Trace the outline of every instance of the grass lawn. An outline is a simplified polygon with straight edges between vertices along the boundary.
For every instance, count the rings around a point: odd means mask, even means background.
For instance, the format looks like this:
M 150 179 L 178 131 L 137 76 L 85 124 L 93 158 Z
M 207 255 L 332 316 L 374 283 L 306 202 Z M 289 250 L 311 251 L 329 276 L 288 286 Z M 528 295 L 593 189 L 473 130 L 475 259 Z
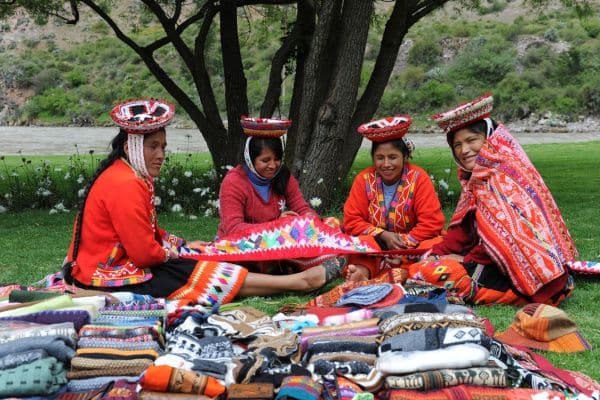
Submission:
M 551 190 L 580 252 L 580 260 L 600 261 L 600 215 L 597 210 L 600 199 L 600 141 L 587 143 L 532 145 L 524 147 Z M 32 283 L 59 269 L 69 244 L 74 212 L 49 215 L 47 210 L 34 210 L 15 214 L 8 213 L 0 214 L 0 283 L 16 282 L 26 284 Z M 579 276 L 576 280 L 577 288 L 572 298 L 566 301 L 562 307 L 578 325 L 582 333 L 595 346 L 592 351 L 573 354 L 543 353 L 558 367 L 583 372 L 600 381 L 600 301 L 599 278 Z M 162 227 L 189 239 L 211 240 L 216 230 L 218 221 L 215 217 L 192 220 L 175 214 L 160 214 L 159 219 Z M 413 160 L 438 178 L 443 177 L 449 182 L 452 189 L 458 193 L 453 162 L 447 149 L 417 149 Z M 507 306 L 475 307 L 478 314 L 490 318 L 497 330 L 504 330 L 511 322 L 517 309 Z M 288 295 L 269 298 L 245 298 L 244 303 L 274 314 L 282 304 L 307 301 L 308 297 Z M 369 153 L 362 150 L 357 157 L 353 171 L 357 171 L 370 164 Z M 452 211 L 452 204 L 444 209 L 448 217 Z

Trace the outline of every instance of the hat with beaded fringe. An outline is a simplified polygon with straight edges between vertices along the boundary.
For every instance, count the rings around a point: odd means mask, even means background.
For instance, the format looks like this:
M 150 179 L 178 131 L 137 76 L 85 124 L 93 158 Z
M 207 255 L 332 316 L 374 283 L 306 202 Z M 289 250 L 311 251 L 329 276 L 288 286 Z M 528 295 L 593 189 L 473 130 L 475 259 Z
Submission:
M 469 102 L 461 104 L 453 109 L 433 116 L 431 118 L 446 134 L 471 124 L 472 123 L 490 117 L 493 106 L 493 97 L 491 93 L 487 93 Z
M 150 98 L 129 100 L 116 104 L 110 112 L 110 116 L 114 122 L 126 132 L 130 134 L 139 134 L 143 135 L 154 132 L 168 125 L 172 121 L 175 111 L 175 106 L 162 99 Z
M 287 131 L 291 125 L 292 121 L 288 120 L 269 118 L 257 118 L 246 116 L 241 116 L 240 122 L 244 132 L 247 136 L 254 137 L 266 137 L 277 138 L 287 133 Z
M 368 122 L 361 125 L 357 128 L 357 132 L 361 134 L 364 137 L 374 142 L 384 142 L 403 138 L 406 134 L 412 122 L 412 118 L 407 115 L 396 115 L 396 116 L 379 119 Z

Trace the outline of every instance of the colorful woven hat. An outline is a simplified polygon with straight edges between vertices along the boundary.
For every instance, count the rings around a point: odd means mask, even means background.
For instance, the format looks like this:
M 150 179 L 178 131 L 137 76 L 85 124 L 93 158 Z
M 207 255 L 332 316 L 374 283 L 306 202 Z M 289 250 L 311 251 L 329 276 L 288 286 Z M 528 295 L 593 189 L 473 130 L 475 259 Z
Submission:
M 130 100 L 119 103 L 111 110 L 110 115 L 114 122 L 126 132 L 132 134 L 145 134 L 154 132 L 166 126 L 172 121 L 175 111 L 175 106 L 161 99 L 149 98 L 145 99 L 140 99 Z
M 269 118 L 255 118 L 247 116 L 241 116 L 240 122 L 244 132 L 247 136 L 258 137 L 271 137 L 276 138 L 286 134 L 292 122 L 291 120 L 285 120 Z
M 357 128 L 357 132 L 364 136 L 366 138 L 374 142 L 383 142 L 403 138 L 406 134 L 412 122 L 412 118 L 407 115 L 396 115 L 396 116 L 379 119 L 368 122 L 361 125 Z
M 506 331 L 496 334 L 495 338 L 510 345 L 515 345 L 556 352 L 577 352 L 592 349 L 590 343 L 578 332 L 576 324 L 569 318 L 565 312 L 553 306 L 537 303 L 527 305 L 517 312 L 513 322 Z
M 430 118 L 446 133 L 451 132 L 477 121 L 490 117 L 493 106 L 493 98 L 491 93 L 487 93 L 468 103 L 464 103 L 453 109 L 444 113 L 437 114 Z

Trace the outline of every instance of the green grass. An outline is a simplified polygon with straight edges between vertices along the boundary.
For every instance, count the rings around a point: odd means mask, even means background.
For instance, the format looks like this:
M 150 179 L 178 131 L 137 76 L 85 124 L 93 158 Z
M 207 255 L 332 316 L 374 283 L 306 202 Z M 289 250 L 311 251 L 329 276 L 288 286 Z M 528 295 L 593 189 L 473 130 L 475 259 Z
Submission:
M 600 141 L 586 143 L 534 145 L 524 147 L 551 190 L 580 251 L 580 260 L 600 261 L 600 220 L 596 207 L 600 199 L 600 163 L 597 158 L 600 153 Z M 8 213 L 0 214 L 0 282 L 32 283 L 43 278 L 47 274 L 58 270 L 65 256 L 70 239 L 74 212 L 49 215 L 47 210 L 33 210 L 14 214 Z M 595 346 L 592 351 L 575 354 L 544 353 L 552 363 L 560 368 L 581 371 L 600 381 L 600 309 L 600 291 L 597 286 L 600 279 L 581 276 L 576 278 L 577 289 L 572 297 L 561 306 L 578 325 L 582 333 Z M 189 239 L 212 240 L 219 221 L 215 218 L 205 218 L 194 220 L 172 214 L 160 214 L 159 219 L 162 227 Z M 450 186 L 458 193 L 454 165 L 447 149 L 418 149 L 413 160 L 438 178 L 450 175 Z M 284 295 L 268 298 L 245 298 L 244 303 L 272 314 L 282 305 L 288 303 L 302 303 L 308 300 L 307 296 Z M 480 307 L 475 310 L 481 315 L 489 318 L 497 330 L 504 330 L 513 319 L 516 309 L 509 306 Z M 360 151 L 352 171 L 356 172 L 370 163 L 368 151 Z M 40 157 L 58 162 L 68 158 Z M 449 206 L 445 211 L 448 216 L 452 210 Z M 449 175 L 445 169 L 452 169 Z

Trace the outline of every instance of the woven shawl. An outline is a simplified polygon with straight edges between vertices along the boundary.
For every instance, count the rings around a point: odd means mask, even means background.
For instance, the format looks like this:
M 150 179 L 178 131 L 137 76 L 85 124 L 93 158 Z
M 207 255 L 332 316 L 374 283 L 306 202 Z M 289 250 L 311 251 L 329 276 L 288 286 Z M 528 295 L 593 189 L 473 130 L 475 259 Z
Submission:
M 528 297 L 532 297 L 548 283 L 564 275 L 566 271 L 566 263 L 575 259 L 578 253 L 564 221 L 548 188 L 522 148 L 503 125 L 499 125 L 493 134 L 486 141 L 480 151 L 470 177 L 467 172 L 459 169 L 459 180 L 463 189 L 455 212 L 449 226 L 459 225 L 469 211 L 475 211 L 477 228 L 477 232 L 490 256 L 511 280 L 516 290 Z M 554 294 L 549 292 L 548 297 Z

